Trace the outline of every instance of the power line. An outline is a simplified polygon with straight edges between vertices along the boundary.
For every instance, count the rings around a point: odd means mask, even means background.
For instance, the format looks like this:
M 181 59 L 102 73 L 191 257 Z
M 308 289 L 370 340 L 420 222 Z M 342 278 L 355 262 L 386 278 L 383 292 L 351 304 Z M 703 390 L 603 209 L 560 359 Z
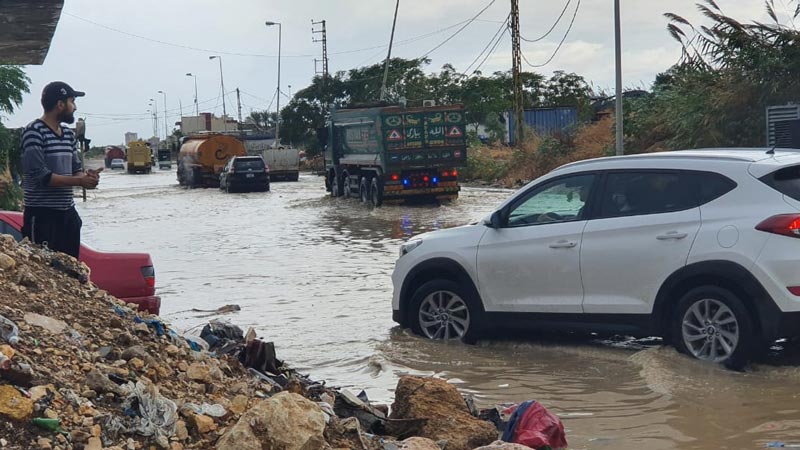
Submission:
M 432 53 L 444 45 L 457 35 L 472 23 L 490 7 L 494 4 L 496 0 L 491 0 L 488 5 L 487 5 L 482 9 L 474 16 L 470 19 L 462 26 L 446 39 L 442 42 L 427 52 L 422 56 L 416 59 L 424 59 Z
M 234 52 L 195 47 L 156 39 L 111 27 L 71 13 L 63 11 L 63 14 L 103 29 L 135 38 L 159 44 L 189 50 L 214 54 L 220 54 L 224 55 L 266 58 L 276 58 L 276 55 L 269 55 L 256 53 Z M 416 36 L 411 37 L 397 42 L 397 45 L 403 45 L 418 41 L 426 38 L 449 30 L 465 23 L 469 21 L 469 19 L 431 32 Z M 342 55 L 386 48 L 388 45 L 380 45 L 329 53 L 332 55 Z M 313 57 L 316 55 L 310 54 L 297 54 L 295 55 L 282 55 L 283 58 L 304 58 Z
M 496 41 L 491 49 L 486 55 L 479 65 L 473 70 L 473 74 L 477 73 L 483 65 L 494 52 L 504 36 L 504 34 L 500 34 L 502 35 L 498 36 Z
M 546 38 L 556 27 L 560 22 L 572 0 L 567 0 L 560 14 L 549 30 L 543 35 L 538 38 L 534 39 L 528 39 L 520 34 L 520 39 L 527 42 L 533 43 L 538 42 Z
M 530 63 L 525 56 L 522 52 L 522 57 L 526 64 L 533 68 L 540 68 L 545 66 L 549 64 L 555 57 L 563 45 L 571 30 L 578 12 L 581 4 L 581 0 L 578 0 L 576 6 L 576 7 L 569 25 L 563 37 L 555 50 L 548 60 L 542 64 L 535 65 Z
M 492 37 L 489 42 L 470 64 L 463 70 L 462 76 L 466 76 L 466 74 L 469 70 L 494 43 L 493 51 L 497 45 L 498 35 L 502 35 L 503 28 L 507 28 L 508 21 L 510 17 L 509 14 L 499 28 Z M 477 72 L 479 65 L 473 73 Z M 482 61 L 481 65 L 484 63 Z

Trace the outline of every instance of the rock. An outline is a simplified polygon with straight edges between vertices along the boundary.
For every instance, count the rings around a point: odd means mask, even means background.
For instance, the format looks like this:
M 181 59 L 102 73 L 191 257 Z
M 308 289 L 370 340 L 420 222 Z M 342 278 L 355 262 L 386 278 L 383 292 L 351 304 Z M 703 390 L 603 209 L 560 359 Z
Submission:
M 324 414 L 316 404 L 296 394 L 286 392 L 282 392 L 260 402 L 244 414 L 231 430 L 219 440 L 217 446 L 217 450 L 243 450 L 268 449 L 297 450 L 324 447 L 323 433 L 325 428 Z
M 188 378 L 192 380 L 204 382 L 209 380 L 209 374 L 210 372 L 209 367 L 204 364 L 200 363 L 192 363 L 188 368 L 186 372 Z
M 173 356 L 179 353 L 179 351 L 180 351 L 178 347 L 174 345 L 168 345 L 165 350 L 168 355 Z
M 198 433 L 203 434 L 216 430 L 216 425 L 211 417 L 205 415 L 199 414 L 194 414 L 189 417 L 190 422 L 193 427 Z
M 181 441 L 185 441 L 189 436 L 187 427 L 186 422 L 182 420 L 177 420 L 175 428 L 175 438 Z
M 0 385 L 0 416 L 9 419 L 17 421 L 27 421 L 33 413 L 34 402 L 28 398 L 24 397 L 16 388 L 8 385 Z
M 412 437 L 405 440 L 400 443 L 399 450 L 441 450 L 439 446 L 433 441 L 429 439 L 420 437 Z
M 4 355 L 9 359 L 13 359 L 16 353 L 16 351 L 10 345 L 4 344 L 0 346 L 0 352 Z
M 136 345 L 128 348 L 121 353 L 120 358 L 126 361 L 129 361 L 134 358 L 138 358 L 144 361 L 149 355 L 147 351 L 144 347 L 140 345 Z
M 103 450 L 103 446 L 100 438 L 98 437 L 93 437 L 88 440 L 88 442 L 84 448 L 84 450 Z
M 230 408 L 229 406 L 230 411 L 236 415 L 240 415 L 244 413 L 247 409 L 249 402 L 249 397 L 240 394 L 235 397 L 231 403 Z
M 52 448 L 52 442 L 50 439 L 44 438 L 38 438 L 37 443 L 40 449 L 45 450 L 51 450 Z
M 170 450 L 183 450 L 184 448 L 182 444 L 178 442 L 172 442 L 170 446 Z
M 489 445 L 480 447 L 473 450 L 530 450 L 530 447 L 524 445 L 505 442 L 500 440 L 497 440 Z
M 96 370 L 94 370 L 86 375 L 86 379 L 85 381 L 88 388 L 98 393 L 104 393 L 109 392 L 118 395 L 125 395 L 121 387 L 115 383 L 109 380 L 107 376 Z
M 149 334 L 150 332 L 149 328 L 148 327 L 146 323 L 140 322 L 141 323 L 136 323 L 133 328 L 134 332 L 144 334 Z
M 138 358 L 133 358 L 128 362 L 130 366 L 131 367 L 136 370 L 140 370 L 145 366 L 145 362 L 142 359 Z
M 64 321 L 34 313 L 26 313 L 22 319 L 27 323 L 42 328 L 53 334 L 60 334 L 67 328 L 67 324 Z
M 470 450 L 483 445 L 487 445 L 497 440 L 497 430 L 493 424 L 476 418 L 471 415 L 464 400 L 455 387 L 440 379 L 406 376 L 400 379 L 396 389 L 391 418 L 396 419 L 427 419 L 415 429 L 413 435 L 438 441 L 443 439 L 448 441 L 447 450 Z
M 0 268 L 4 271 L 8 271 L 14 269 L 16 265 L 16 261 L 11 257 L 3 253 L 0 253 Z
M 57 390 L 53 384 L 35 386 L 29 389 L 30 399 L 35 403 L 50 393 L 56 393 L 56 398 L 60 397 L 60 395 L 57 395 Z

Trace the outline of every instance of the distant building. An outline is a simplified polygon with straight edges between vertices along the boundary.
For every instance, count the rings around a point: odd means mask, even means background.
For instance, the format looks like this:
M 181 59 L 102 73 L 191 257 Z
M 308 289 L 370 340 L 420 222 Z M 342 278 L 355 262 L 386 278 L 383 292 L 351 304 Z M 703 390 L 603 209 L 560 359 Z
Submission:
M 228 131 L 235 131 L 239 128 L 237 121 L 229 117 L 222 118 L 215 116 L 211 113 L 202 113 L 198 116 L 184 116 L 179 123 L 181 132 L 185 135 L 198 132 L 205 131 L 219 132 Z
M 137 141 L 139 140 L 138 133 L 130 132 L 126 132 L 125 135 L 125 144 L 126 146 L 130 144 L 132 142 Z

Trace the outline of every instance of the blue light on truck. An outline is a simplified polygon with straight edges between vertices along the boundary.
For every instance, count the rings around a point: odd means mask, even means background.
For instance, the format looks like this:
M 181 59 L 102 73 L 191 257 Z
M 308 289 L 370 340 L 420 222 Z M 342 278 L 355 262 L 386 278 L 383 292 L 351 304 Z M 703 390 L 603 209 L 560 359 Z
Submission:
M 408 179 L 404 179 L 403 182 L 404 185 L 408 185 L 409 184 L 409 180 Z
M 433 177 L 432 181 L 434 184 L 438 183 L 438 179 L 437 177 Z

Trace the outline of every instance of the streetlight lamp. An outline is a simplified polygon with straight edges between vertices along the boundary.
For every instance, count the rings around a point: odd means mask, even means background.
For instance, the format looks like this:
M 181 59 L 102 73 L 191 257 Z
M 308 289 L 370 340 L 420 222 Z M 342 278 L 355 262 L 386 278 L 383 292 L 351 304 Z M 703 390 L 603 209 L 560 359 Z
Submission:
M 279 30 L 278 61 L 277 68 L 278 68 L 277 91 L 277 107 L 276 124 L 275 143 L 275 147 L 279 146 L 280 139 L 279 135 L 280 125 L 280 76 L 281 72 L 280 68 L 281 58 L 281 23 L 278 22 L 266 21 L 265 24 L 267 27 L 277 25 Z
M 166 94 L 164 91 L 160 90 L 157 92 L 163 94 L 164 100 L 164 120 L 165 136 L 165 140 L 169 139 L 168 138 L 168 122 L 167 105 Z
M 221 56 L 216 55 L 214 56 L 209 56 L 209 60 L 217 59 L 219 60 L 220 74 L 221 87 L 222 91 L 223 115 L 223 126 L 225 131 L 227 131 L 227 116 L 226 112 L 225 91 L 223 77 L 222 65 L 222 61 Z
M 198 96 L 197 93 L 197 81 L 196 76 L 191 73 L 186 73 L 186 76 L 189 76 L 194 78 L 194 84 L 195 92 L 194 101 L 196 109 L 196 116 L 199 116 Z

